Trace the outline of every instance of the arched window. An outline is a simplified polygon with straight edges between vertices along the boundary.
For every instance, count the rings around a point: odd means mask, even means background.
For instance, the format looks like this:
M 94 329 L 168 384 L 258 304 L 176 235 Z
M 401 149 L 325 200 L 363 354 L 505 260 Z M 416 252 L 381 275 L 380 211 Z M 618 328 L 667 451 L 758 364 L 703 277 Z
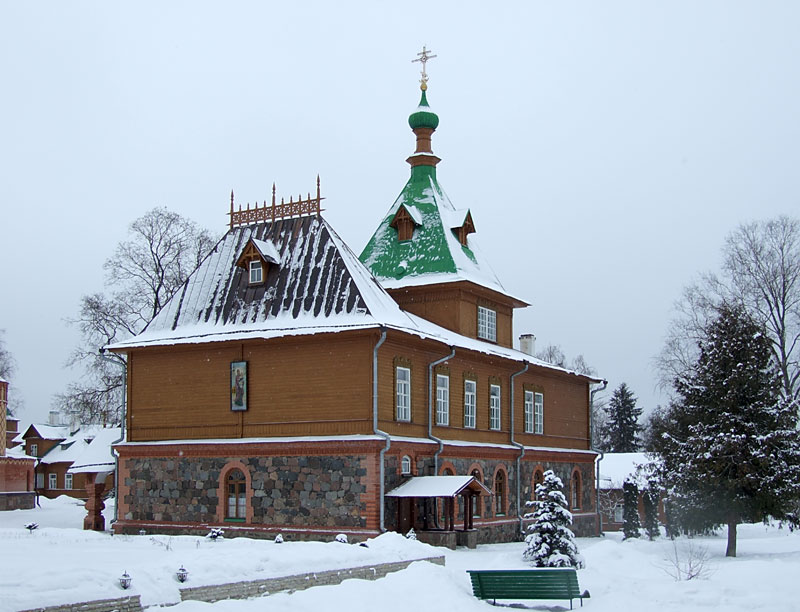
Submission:
M 401 458 L 401 475 L 410 475 L 412 470 L 411 458 L 406 455 Z
M 506 481 L 505 472 L 499 469 L 495 477 L 494 489 L 495 497 L 495 516 L 505 516 L 506 510 Z
M 246 482 L 245 477 L 241 470 L 237 469 L 233 469 L 228 473 L 226 481 L 227 500 L 226 511 L 226 519 L 246 520 Z
M 579 510 L 581 507 L 581 489 L 580 472 L 576 469 L 573 473 L 571 481 L 571 493 L 572 501 L 571 505 L 573 510 Z
M 537 487 L 542 484 L 544 479 L 542 469 L 536 469 L 533 476 L 533 483 L 532 500 L 538 500 L 538 497 L 536 493 Z

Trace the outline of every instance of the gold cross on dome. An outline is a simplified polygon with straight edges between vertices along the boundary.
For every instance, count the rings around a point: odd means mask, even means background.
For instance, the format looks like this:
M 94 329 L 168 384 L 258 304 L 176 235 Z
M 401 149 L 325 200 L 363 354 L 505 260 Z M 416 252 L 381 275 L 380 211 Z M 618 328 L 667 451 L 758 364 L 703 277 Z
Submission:
M 436 55 L 431 55 L 424 45 L 421 53 L 417 53 L 418 57 L 417 59 L 412 60 L 412 63 L 419 62 L 422 64 L 421 77 L 420 82 L 424 91 L 427 87 L 428 76 L 426 72 L 426 63 L 431 59 L 437 57 Z

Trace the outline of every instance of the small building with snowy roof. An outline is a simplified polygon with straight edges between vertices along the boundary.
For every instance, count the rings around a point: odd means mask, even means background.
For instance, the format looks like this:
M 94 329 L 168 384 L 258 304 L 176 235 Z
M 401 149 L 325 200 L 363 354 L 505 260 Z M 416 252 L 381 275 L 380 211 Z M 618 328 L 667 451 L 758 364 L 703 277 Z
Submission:
M 644 522 L 644 505 L 641 492 L 648 486 L 646 467 L 651 461 L 645 452 L 632 452 L 630 453 L 605 453 L 598 463 L 598 474 L 597 483 L 602 529 L 608 531 L 621 531 L 623 526 L 623 486 L 626 480 L 630 480 L 636 484 L 640 492 L 638 506 L 641 521 Z M 665 522 L 663 502 L 659 500 L 658 511 L 660 522 Z
M 319 181 L 315 196 L 278 202 L 273 188 L 271 205 L 237 208 L 231 195 L 229 230 L 141 334 L 107 347 L 127 357 L 126 439 L 117 445 L 119 478 L 115 532 L 206 532 L 211 525 L 232 534 L 332 539 L 338 532 L 362 539 L 390 529 L 406 532 L 413 527 L 421 538 L 462 525 L 472 534 L 467 543 L 517 540 L 524 529 L 525 504 L 546 469 L 553 469 L 567 484 L 575 531 L 583 536 L 598 533 L 594 488 L 594 453 L 589 446 L 589 388 L 599 380 L 540 361 L 513 347 L 513 311 L 528 304 L 506 292 L 477 245 L 474 212 L 453 206 L 438 183 L 430 138 L 439 122 L 423 91 L 420 105 L 408 120 L 417 140 L 409 181 L 358 258 L 322 215 Z M 425 496 L 423 485 L 400 488 L 418 477 L 459 476 L 467 479 L 452 491 L 446 487 Z M 456 495 L 470 502 L 453 505 Z
M 8 445 L 7 414 L 9 382 L 0 377 L 0 511 L 20 509 L 30 509 L 34 507 L 35 498 L 34 489 L 34 468 L 35 460 L 24 453 L 23 449 Z M 17 420 L 13 419 L 15 429 Z

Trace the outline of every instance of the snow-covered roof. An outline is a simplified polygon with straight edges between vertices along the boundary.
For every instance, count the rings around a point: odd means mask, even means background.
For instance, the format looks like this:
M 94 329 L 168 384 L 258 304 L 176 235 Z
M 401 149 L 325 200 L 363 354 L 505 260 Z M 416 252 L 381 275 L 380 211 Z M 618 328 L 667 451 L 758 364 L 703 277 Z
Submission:
M 314 216 L 232 228 L 141 334 L 130 339 L 115 343 L 108 348 L 119 350 L 137 347 L 187 344 L 250 339 L 264 339 L 380 328 L 387 328 L 442 342 L 446 345 L 501 357 L 557 371 L 576 373 L 534 358 L 526 353 L 462 335 L 402 310 L 385 289 L 323 218 Z M 280 251 L 281 265 L 271 268 L 263 286 L 249 286 L 246 274 L 235 264 L 244 248 L 254 236 L 269 237 Z
M 31 424 L 25 431 L 25 435 L 32 429 L 37 433 L 39 438 L 47 440 L 60 440 L 65 439 L 70 435 L 69 426 L 56 426 L 44 424 Z
M 25 454 L 24 447 L 20 446 L 15 447 L 10 447 L 6 448 L 6 457 L 14 459 L 36 459 L 33 457 L 31 457 Z
M 83 448 L 81 453 L 76 457 L 71 467 L 68 471 L 71 473 L 90 473 L 107 472 L 114 469 L 115 463 L 111 448 L 113 443 L 117 442 L 121 437 L 121 428 L 107 428 L 98 431 L 90 443 Z
M 256 247 L 260 254 L 265 260 L 276 264 L 280 264 L 280 255 L 274 244 L 268 240 L 261 240 L 253 238 L 252 241 L 253 245 Z
M 389 497 L 416 497 L 420 498 L 441 497 L 454 497 L 466 489 L 470 489 L 481 495 L 492 495 L 491 491 L 472 476 L 464 476 L 451 475 L 447 476 L 429 476 L 413 477 L 408 481 L 385 494 Z
M 508 295 L 482 252 L 474 235 L 468 236 L 466 246 L 462 245 L 452 230 L 462 225 L 469 211 L 456 209 L 437 181 L 434 173 L 427 176 L 414 176 L 416 168 L 412 168 L 412 176 L 359 257 L 386 288 L 438 283 L 444 277 L 451 281 L 458 280 L 468 281 L 503 294 Z M 413 239 L 399 243 L 395 230 L 389 226 L 401 205 L 410 211 L 412 207 L 420 218 Z
M 599 463 L 599 485 L 601 489 L 621 489 L 625 480 L 629 477 L 634 475 L 638 466 L 650 463 L 645 453 L 639 452 L 634 453 L 605 453 L 602 459 Z

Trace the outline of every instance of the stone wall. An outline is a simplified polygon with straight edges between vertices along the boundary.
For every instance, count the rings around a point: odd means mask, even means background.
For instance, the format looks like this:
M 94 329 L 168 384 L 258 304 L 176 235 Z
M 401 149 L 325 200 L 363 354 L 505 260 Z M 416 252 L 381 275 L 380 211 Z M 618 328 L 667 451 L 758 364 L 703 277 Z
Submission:
M 35 492 L 0 492 L 0 511 L 23 509 L 33 509 L 35 504 Z
M 301 590 L 316 586 L 340 584 L 343 580 L 352 579 L 376 580 L 390 573 L 402 570 L 417 561 L 426 561 L 440 565 L 445 565 L 445 556 L 440 556 L 415 560 L 371 565 L 344 569 L 315 572 L 275 578 L 216 585 L 185 588 L 181 589 L 181 601 L 194 600 L 210 603 L 226 599 L 243 599 L 283 591 Z
M 311 527 L 364 528 L 365 524 L 362 496 L 366 491 L 366 456 L 269 456 L 265 457 L 236 457 L 232 458 L 202 457 L 188 459 L 148 457 L 125 459 L 124 500 L 130 510 L 121 518 L 125 520 L 190 523 L 218 523 L 222 516 L 219 497 L 220 483 L 225 466 L 235 461 L 245 466 L 251 483 L 248 504 L 252 506 L 252 526 L 269 525 Z
M 140 596 L 136 595 L 120 598 L 99 600 L 39 608 L 34 608 L 23 612 L 139 612 L 143 609 L 140 602 Z

